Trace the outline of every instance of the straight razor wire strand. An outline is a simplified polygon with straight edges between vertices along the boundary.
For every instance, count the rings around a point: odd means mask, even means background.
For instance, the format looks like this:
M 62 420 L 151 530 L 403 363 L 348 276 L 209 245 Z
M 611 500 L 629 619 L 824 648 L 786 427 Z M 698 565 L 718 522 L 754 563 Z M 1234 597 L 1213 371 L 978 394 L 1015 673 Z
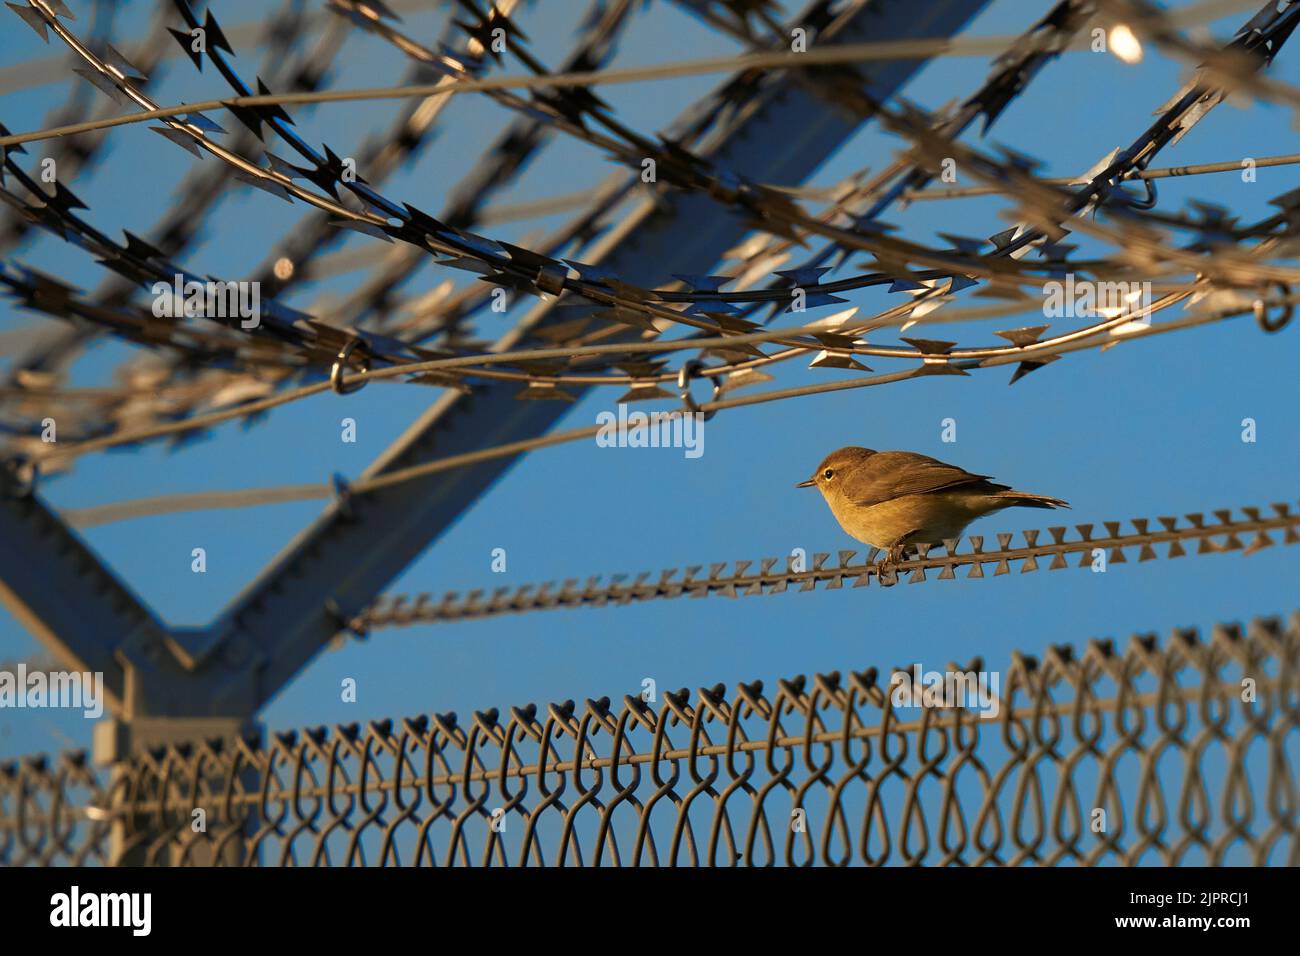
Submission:
M 804 569 L 795 555 L 787 558 L 783 569 L 779 558 L 722 562 L 694 566 L 636 575 L 610 575 L 604 583 L 597 577 L 550 582 L 449 594 L 436 601 L 431 594 L 385 597 L 348 624 L 358 636 L 383 627 L 424 623 L 442 623 L 556 608 L 620 606 L 663 598 L 718 595 L 728 597 L 768 595 L 789 591 L 810 592 L 821 582 L 827 590 L 868 587 L 873 578 L 887 587 L 906 577 L 909 583 L 925 582 L 929 571 L 938 571 L 938 580 L 955 580 L 958 569 L 967 569 L 967 579 L 1010 574 L 1015 561 L 1021 574 L 1040 570 L 1039 559 L 1050 559 L 1049 570 L 1068 568 L 1067 556 L 1079 556 L 1078 567 L 1107 570 L 1108 565 L 1127 563 L 1126 549 L 1136 549 L 1138 563 L 1159 558 L 1155 545 L 1167 545 L 1166 559 L 1186 556 L 1188 544 L 1196 543 L 1196 555 L 1240 552 L 1246 556 L 1276 544 L 1269 532 L 1282 534 L 1284 545 L 1300 543 L 1300 516 L 1286 503 L 1273 503 L 1271 517 L 1253 506 L 1241 506 L 1239 518 L 1228 508 L 1212 512 L 1217 522 L 1208 522 L 1204 513 L 1189 513 L 1180 527 L 1175 516 L 1130 520 L 1134 530 L 1124 534 L 1121 521 L 1102 522 L 1104 534 L 1094 537 L 1095 523 L 1077 524 L 1073 539 L 1065 526 L 1022 531 L 1023 544 L 1015 545 L 1013 532 L 997 533 L 997 547 L 986 549 L 984 534 L 944 542 L 939 549 L 926 544 L 910 551 L 911 556 L 891 566 L 876 562 L 874 547 L 859 562 L 853 550 L 839 550 L 837 564 L 828 564 L 830 553 L 814 553 Z M 1254 535 L 1247 544 L 1241 538 Z

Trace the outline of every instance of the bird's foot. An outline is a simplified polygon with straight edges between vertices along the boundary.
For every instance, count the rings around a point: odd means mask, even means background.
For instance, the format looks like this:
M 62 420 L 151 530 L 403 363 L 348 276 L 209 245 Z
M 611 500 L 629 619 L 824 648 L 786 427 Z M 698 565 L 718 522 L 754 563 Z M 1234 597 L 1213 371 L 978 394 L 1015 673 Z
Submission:
M 888 549 L 886 555 L 879 559 L 874 566 L 877 579 L 883 588 L 892 586 L 898 582 L 897 566 L 903 559 L 905 551 L 905 546 L 898 544 Z

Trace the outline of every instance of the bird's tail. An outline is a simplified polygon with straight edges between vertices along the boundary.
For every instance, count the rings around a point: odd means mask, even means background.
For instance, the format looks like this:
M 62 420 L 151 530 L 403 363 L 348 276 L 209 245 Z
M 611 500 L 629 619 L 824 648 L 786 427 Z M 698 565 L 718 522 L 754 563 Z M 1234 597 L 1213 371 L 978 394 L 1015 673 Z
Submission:
M 1018 506 L 1049 509 L 1062 508 L 1069 509 L 1070 505 L 1064 500 L 1049 496 L 1023 492 L 1009 489 L 992 496 L 1007 501 L 1006 507 Z

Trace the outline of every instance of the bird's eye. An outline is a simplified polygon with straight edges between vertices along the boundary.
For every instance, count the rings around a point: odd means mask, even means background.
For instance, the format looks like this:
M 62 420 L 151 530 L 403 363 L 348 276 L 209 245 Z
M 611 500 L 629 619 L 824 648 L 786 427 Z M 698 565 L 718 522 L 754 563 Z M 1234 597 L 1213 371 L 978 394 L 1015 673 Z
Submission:
M 832 469 L 826 469 L 823 474 L 823 477 L 828 480 L 832 478 L 834 473 Z

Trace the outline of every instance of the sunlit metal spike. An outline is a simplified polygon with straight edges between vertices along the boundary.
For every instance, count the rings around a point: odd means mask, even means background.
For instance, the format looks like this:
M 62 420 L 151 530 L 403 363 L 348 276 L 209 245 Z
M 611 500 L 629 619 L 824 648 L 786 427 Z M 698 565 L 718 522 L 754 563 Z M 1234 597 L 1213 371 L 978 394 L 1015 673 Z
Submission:
M 1018 228 L 1014 227 L 1003 231 L 988 237 L 988 241 L 994 244 L 996 250 L 1001 250 L 1009 246 L 1018 233 Z
M 833 349 L 844 350 L 853 348 L 856 341 L 853 336 L 826 332 L 813 333 L 813 337 L 817 339 L 820 343 L 828 349 Z
M 730 373 L 723 378 L 719 391 L 721 393 L 773 380 L 773 376 L 756 368 L 749 368 Z
M 922 364 L 914 368 L 911 372 L 911 377 L 939 376 L 944 375 L 969 376 L 968 372 L 964 369 L 951 363 L 937 360 L 925 360 Z
M 1047 355 L 1040 360 L 1032 361 L 1022 361 L 1018 363 L 1016 368 L 1008 382 L 1009 386 L 1014 384 L 1029 374 L 1042 368 L 1049 364 L 1058 360 L 1061 356 L 1053 355 Z
M 941 355 L 946 354 L 957 344 L 954 342 L 900 337 L 901 340 L 912 346 L 925 355 Z
M 28 6 L 21 6 L 15 3 L 8 2 L 5 4 L 19 16 L 48 44 L 49 40 L 46 21 L 35 8 Z
M 1121 148 L 1117 147 L 1101 158 L 1097 163 L 1074 179 L 1069 185 L 1084 185 L 1089 183 L 1110 166 L 1120 152 Z
M 125 77 L 141 80 L 147 79 L 144 73 L 136 67 L 111 44 L 105 44 L 101 59 L 107 64 L 113 67 Z
M 181 117 L 181 121 L 188 126 L 195 126 L 207 133 L 225 133 L 225 130 L 216 124 L 202 113 L 186 113 L 185 116 Z
M 835 368 L 862 371 L 872 371 L 869 367 L 864 365 L 851 355 L 837 350 L 824 349 L 813 358 L 808 367 L 813 368 Z
M 633 383 L 629 390 L 617 399 L 615 404 L 627 404 L 640 401 L 660 399 L 671 399 L 677 397 L 660 387 L 655 381 L 647 383 Z
M 576 397 L 560 388 L 554 383 L 546 382 L 530 382 L 526 387 L 515 395 L 516 400 L 543 401 L 551 400 L 571 403 L 576 401 Z
M 302 169 L 267 150 L 265 154 L 271 170 L 289 179 L 302 179 L 304 174 Z
M 621 306 L 617 306 L 596 313 L 595 318 L 611 320 L 627 325 L 651 331 L 658 331 L 651 316 L 641 312 Z
M 994 334 L 1011 342 L 1015 345 L 1023 347 L 1035 343 L 1050 326 L 1046 325 L 1022 327 L 1014 329 L 995 331 Z
M 149 129 L 163 136 L 179 146 L 194 154 L 198 158 L 203 159 L 203 154 L 195 144 L 193 137 L 172 127 L 158 126 L 150 126 Z
M 272 180 L 240 171 L 232 173 L 233 178 L 262 190 L 287 202 L 292 202 L 293 198 L 284 186 Z
M 134 105 L 133 101 L 117 86 L 113 79 L 97 70 L 86 68 L 73 68 L 73 72 L 81 76 L 121 106 L 130 106 Z

